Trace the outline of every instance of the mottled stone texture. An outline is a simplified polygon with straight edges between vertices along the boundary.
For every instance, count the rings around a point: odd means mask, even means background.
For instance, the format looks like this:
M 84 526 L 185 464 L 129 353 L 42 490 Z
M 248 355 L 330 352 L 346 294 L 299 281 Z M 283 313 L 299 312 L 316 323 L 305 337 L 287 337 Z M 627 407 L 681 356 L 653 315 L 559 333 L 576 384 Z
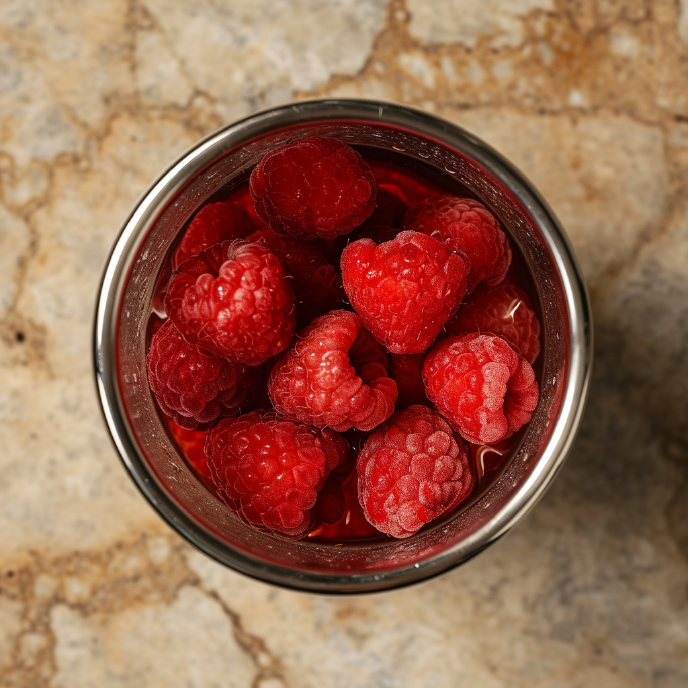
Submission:
M 392 0 L 228 0 L 213 2 L 145 0 L 6 0 L 0 4 L 0 616 L 0 687 L 145 688 L 156 686 L 375 687 L 681 688 L 688 684 L 688 5 L 684 0 Z M 436 112 L 486 139 L 519 166 L 541 190 L 569 232 L 591 289 L 597 336 L 594 381 L 582 430 L 568 463 L 538 508 L 510 535 L 462 568 L 413 589 L 363 598 L 333 599 L 280 591 L 229 572 L 197 553 L 166 528 L 135 491 L 112 449 L 97 410 L 90 363 L 91 316 L 101 268 L 119 225 L 137 196 L 163 167 L 204 134 L 257 108 L 312 95 L 386 98 Z

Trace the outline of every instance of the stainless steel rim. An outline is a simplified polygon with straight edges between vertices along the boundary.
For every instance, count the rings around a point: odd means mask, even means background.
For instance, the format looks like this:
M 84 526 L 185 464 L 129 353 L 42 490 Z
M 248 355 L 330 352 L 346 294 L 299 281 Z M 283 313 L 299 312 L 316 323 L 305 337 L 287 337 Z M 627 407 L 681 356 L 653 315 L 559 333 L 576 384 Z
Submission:
M 552 211 L 524 175 L 488 145 L 460 127 L 420 111 L 384 102 L 346 99 L 309 101 L 272 109 L 250 116 L 219 131 L 202 141 L 176 161 L 141 197 L 121 229 L 104 272 L 98 297 L 94 327 L 94 359 L 96 383 L 104 417 L 117 451 L 135 483 L 149 502 L 172 527 L 203 552 L 238 571 L 264 581 L 293 589 L 330 593 L 361 593 L 394 588 L 424 580 L 461 564 L 487 547 L 516 524 L 535 504 L 545 491 L 562 465 L 572 444 L 581 420 L 590 379 L 592 358 L 592 324 L 588 296 L 575 256 L 561 227 Z M 568 378 L 562 397 L 561 409 L 545 451 L 536 469 L 513 499 L 489 522 L 462 542 L 419 564 L 400 568 L 378 574 L 330 575 L 300 571 L 268 563 L 251 555 L 232 549 L 180 510 L 151 474 L 135 443 L 120 402 L 115 371 L 115 347 L 116 317 L 125 279 L 140 242 L 159 212 L 187 181 L 223 153 L 249 140 L 278 128 L 329 119 L 380 122 L 407 128 L 459 150 L 475 160 L 512 191 L 538 225 L 552 253 L 563 285 L 570 317 L 570 356 Z

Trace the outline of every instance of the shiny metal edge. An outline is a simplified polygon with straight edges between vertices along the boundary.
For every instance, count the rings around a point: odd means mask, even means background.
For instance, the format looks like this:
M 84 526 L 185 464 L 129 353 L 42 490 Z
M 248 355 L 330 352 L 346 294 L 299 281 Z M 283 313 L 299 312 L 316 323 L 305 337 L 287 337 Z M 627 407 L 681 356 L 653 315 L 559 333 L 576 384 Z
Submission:
M 326 99 L 301 102 L 256 113 L 210 135 L 181 156 L 144 193 L 121 228 L 104 270 L 97 301 L 93 334 L 95 377 L 103 415 L 118 453 L 137 487 L 168 524 L 204 553 L 239 572 L 269 583 L 296 590 L 333 594 L 375 592 L 420 582 L 462 564 L 489 546 L 521 520 L 539 500 L 563 464 L 580 425 L 591 376 L 593 335 L 591 311 L 587 292 L 575 255 L 556 217 L 542 197 L 522 173 L 487 144 L 456 125 L 421 111 L 386 102 L 348 99 Z M 304 572 L 270 564 L 236 549 L 228 559 L 226 545 L 181 511 L 148 471 L 136 446 L 122 408 L 114 373 L 116 316 L 125 278 L 141 241 L 161 210 L 190 179 L 224 152 L 273 129 L 329 119 L 375 120 L 404 127 L 458 149 L 478 162 L 512 191 L 538 225 L 554 257 L 567 298 L 569 312 L 571 360 L 561 409 L 546 450 L 535 471 L 516 496 L 489 523 L 455 546 L 421 563 L 381 573 L 343 576 Z

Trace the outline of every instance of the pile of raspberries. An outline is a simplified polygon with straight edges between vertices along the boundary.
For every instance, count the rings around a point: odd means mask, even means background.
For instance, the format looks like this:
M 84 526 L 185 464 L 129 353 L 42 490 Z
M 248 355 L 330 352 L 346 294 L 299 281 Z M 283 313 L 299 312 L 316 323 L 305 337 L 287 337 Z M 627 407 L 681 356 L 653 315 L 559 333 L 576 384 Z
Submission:
M 333 138 L 303 138 L 266 155 L 251 173 L 249 188 L 256 212 L 251 218 L 232 200 L 205 205 L 192 220 L 175 251 L 163 305 L 168 318 L 152 337 L 147 360 L 150 387 L 162 412 L 185 429 L 209 429 L 204 453 L 219 496 L 247 523 L 290 538 L 303 537 L 320 522 L 333 523 L 342 517 L 335 487 L 343 466 L 356 462 L 359 500 L 367 520 L 382 533 L 403 539 L 465 500 L 475 488 L 466 442 L 488 445 L 503 441 L 529 421 L 538 401 L 538 387 L 531 365 L 539 353 L 540 327 L 529 299 L 510 276 L 511 251 L 507 237 L 490 211 L 476 200 L 441 193 L 409 207 L 400 196 L 377 184 L 369 166 L 355 150 Z M 342 433 L 354 429 L 365 433 L 356 457 Z

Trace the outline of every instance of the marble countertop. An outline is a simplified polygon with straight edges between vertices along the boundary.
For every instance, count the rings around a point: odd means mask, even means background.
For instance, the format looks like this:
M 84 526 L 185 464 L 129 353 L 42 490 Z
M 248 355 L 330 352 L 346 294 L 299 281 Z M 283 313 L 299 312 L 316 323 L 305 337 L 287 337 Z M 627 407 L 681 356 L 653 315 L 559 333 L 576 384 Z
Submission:
M 0 687 L 196 688 L 465 687 L 498 688 L 684 688 L 688 680 L 688 0 L 240 0 L 201 3 L 188 0 L 4 0 L 0 10 Z M 532 179 L 558 214 L 578 253 L 591 293 L 596 327 L 596 361 L 590 400 L 579 437 L 564 469 L 539 506 L 503 540 L 461 568 L 414 588 L 372 596 L 336 599 L 277 590 L 224 569 L 186 545 L 144 502 L 121 467 L 100 417 L 91 371 L 91 319 L 102 266 L 122 220 L 142 190 L 166 165 L 201 136 L 256 109 L 311 96 L 359 96 L 408 103 L 459 123 L 503 152 Z

